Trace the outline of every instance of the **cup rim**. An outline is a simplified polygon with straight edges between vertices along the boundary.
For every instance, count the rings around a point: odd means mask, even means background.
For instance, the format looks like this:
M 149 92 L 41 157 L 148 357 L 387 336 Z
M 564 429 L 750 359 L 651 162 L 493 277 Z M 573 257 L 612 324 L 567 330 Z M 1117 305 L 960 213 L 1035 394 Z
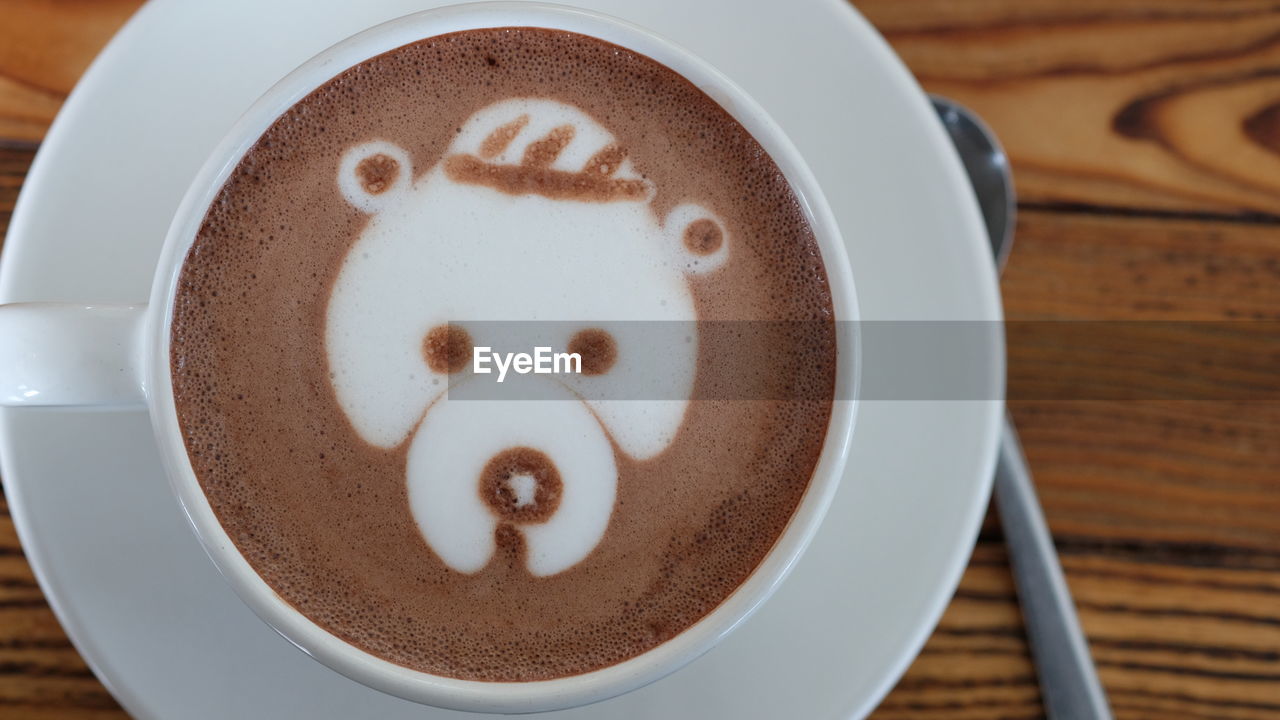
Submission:
M 288 74 L 253 103 L 221 141 L 192 181 L 170 226 L 156 270 L 145 329 L 144 379 L 152 423 L 168 479 L 203 549 L 240 598 L 271 628 L 323 665 L 366 685 L 405 699 L 442 708 L 477 712 L 524 713 L 565 709 L 604 700 L 647 685 L 695 660 L 752 615 L 784 580 L 815 535 L 839 484 L 849 453 L 856 414 L 860 364 L 856 322 L 846 323 L 852 333 L 838 333 L 835 398 L 821 453 L 806 490 L 787 525 L 758 567 L 716 608 L 672 638 L 630 659 L 582 674 L 529 682 L 495 682 L 459 679 L 412 670 L 359 649 L 325 630 L 280 597 L 249 565 L 217 519 L 192 469 L 177 419 L 169 365 L 169 330 L 179 272 L 209 206 L 243 156 L 282 114 L 316 88 L 352 66 L 412 42 L 452 32 L 497 27 L 537 27 L 581 33 L 636 51 L 679 73 L 713 99 L 757 140 L 785 175 L 813 229 L 825 265 L 836 319 L 857 321 L 858 309 L 851 268 L 836 221 L 813 175 L 781 128 L 734 82 L 688 50 L 628 21 L 575 7 L 535 2 L 476 2 L 421 11 L 371 27 L 325 49 Z

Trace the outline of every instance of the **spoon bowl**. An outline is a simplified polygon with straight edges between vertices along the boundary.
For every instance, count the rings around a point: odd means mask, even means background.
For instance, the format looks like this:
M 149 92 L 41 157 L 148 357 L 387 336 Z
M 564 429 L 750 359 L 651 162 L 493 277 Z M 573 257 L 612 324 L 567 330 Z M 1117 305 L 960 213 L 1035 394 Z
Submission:
M 935 95 L 930 97 L 932 104 L 956 148 L 973 188 L 983 216 L 997 270 L 1003 270 L 1011 247 L 1016 217 L 1016 195 L 1009 161 L 995 134 L 976 114 L 952 100 Z

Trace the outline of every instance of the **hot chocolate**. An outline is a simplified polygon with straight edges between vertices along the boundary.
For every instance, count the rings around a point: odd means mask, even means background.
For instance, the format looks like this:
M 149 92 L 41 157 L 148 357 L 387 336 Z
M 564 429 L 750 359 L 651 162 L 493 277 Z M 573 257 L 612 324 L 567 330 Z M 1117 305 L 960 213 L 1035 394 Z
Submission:
M 213 203 L 182 268 L 174 306 L 170 361 L 176 405 L 191 464 L 220 522 L 247 561 L 280 596 L 327 631 L 387 661 L 434 674 L 475 680 L 528 681 L 584 673 L 623 661 L 666 641 L 712 611 L 747 578 L 776 542 L 810 483 L 829 422 L 837 354 L 832 302 L 818 246 L 795 193 L 759 144 L 720 106 L 677 73 L 637 53 L 573 32 L 500 27 L 434 37 L 375 57 L 340 74 L 283 114 L 244 157 Z M 465 400 L 447 390 L 469 376 L 473 349 L 491 344 L 489 320 L 569 323 L 555 346 L 581 358 L 577 374 L 545 379 L 551 400 Z M 617 322 L 689 323 L 689 341 L 646 353 Z M 603 399 L 595 389 L 656 373 L 673 379 L 677 397 Z M 756 320 L 754 333 L 697 332 L 702 323 Z M 732 399 L 716 388 L 752 389 Z

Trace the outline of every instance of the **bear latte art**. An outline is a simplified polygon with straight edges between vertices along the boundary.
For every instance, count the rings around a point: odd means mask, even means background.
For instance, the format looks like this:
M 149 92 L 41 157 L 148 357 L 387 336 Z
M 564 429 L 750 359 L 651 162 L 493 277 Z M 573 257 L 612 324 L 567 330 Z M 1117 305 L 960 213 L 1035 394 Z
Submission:
M 621 662 L 671 638 L 710 612 L 740 585 L 771 549 L 808 487 L 830 419 L 836 344 L 830 294 L 817 245 L 791 187 L 753 138 L 717 104 L 678 74 L 643 56 L 589 37 L 553 30 L 500 27 L 427 39 L 366 61 L 331 80 L 283 114 L 239 163 L 211 208 L 180 273 L 169 358 L 178 412 L 191 463 L 214 511 L 241 553 L 276 593 L 321 627 L 365 651 L 416 670 L 467 679 L 523 682 L 583 673 Z M 547 344 L 580 357 L 578 372 L 538 378 L 540 399 L 469 399 L 454 391 L 472 378 L 473 348 L 502 345 L 504 328 L 556 327 Z M 654 349 L 635 328 L 648 322 L 688 327 L 686 340 Z M 640 386 L 662 377 L 664 397 L 607 397 L 599 388 Z M 701 331 L 721 321 L 750 324 L 751 332 Z

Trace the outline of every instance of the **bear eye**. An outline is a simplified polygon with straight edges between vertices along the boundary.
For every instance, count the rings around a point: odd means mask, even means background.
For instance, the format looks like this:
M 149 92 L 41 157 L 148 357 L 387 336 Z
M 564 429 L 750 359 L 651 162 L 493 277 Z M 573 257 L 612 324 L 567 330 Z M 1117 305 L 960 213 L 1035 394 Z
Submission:
M 607 373 L 617 360 L 617 344 L 611 334 L 601 328 L 589 328 L 577 332 L 570 340 L 568 344 L 568 352 L 578 354 L 581 358 L 581 370 L 583 375 L 601 375 Z
M 462 326 L 451 324 L 443 324 L 432 327 L 423 338 L 422 351 L 425 362 L 432 371 L 444 374 L 455 373 L 465 369 L 470 358 L 473 344 L 472 338 Z

